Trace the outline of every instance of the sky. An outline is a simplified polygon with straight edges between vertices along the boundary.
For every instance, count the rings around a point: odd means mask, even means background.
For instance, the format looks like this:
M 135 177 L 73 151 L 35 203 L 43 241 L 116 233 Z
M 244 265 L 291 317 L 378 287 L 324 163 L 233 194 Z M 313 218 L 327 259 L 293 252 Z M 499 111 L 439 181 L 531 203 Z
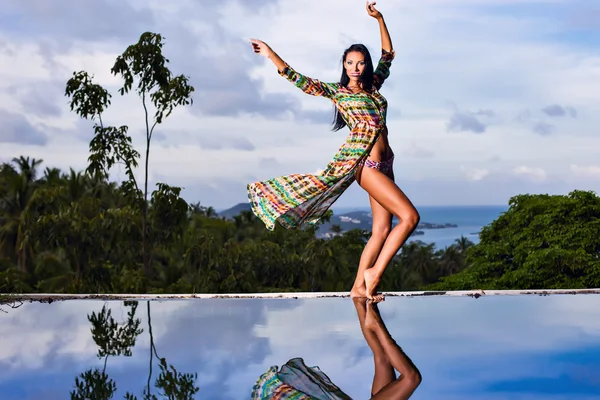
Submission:
M 65 84 L 74 71 L 85 70 L 114 95 L 104 118 L 106 125 L 127 125 L 137 150 L 144 154 L 144 119 L 140 99 L 133 94 L 122 96 L 116 91 L 122 82 L 109 72 L 116 58 L 145 31 L 160 33 L 166 38 L 164 50 L 173 73 L 187 75 L 195 88 L 193 105 L 178 109 L 156 130 L 151 146 L 149 175 L 152 189 L 157 181 L 179 186 L 186 201 L 222 209 L 247 201 L 246 184 L 289 173 L 312 173 L 325 168 L 349 131 L 331 131 L 332 105 L 327 99 L 307 96 L 282 77 L 270 61 L 253 53 L 248 38 L 262 39 L 299 73 L 331 83 L 340 79 L 342 51 L 353 43 L 365 43 L 376 63 L 381 49 L 378 22 L 367 15 L 363 0 L 304 0 L 300 3 L 285 0 L 205 1 L 180 0 L 168 4 L 157 0 L 84 0 L 80 1 L 6 0 L 0 13 L 0 163 L 22 156 L 44 160 L 42 167 L 86 169 L 89 143 L 93 136 L 92 123 L 70 112 Z M 596 0 L 380 0 L 376 6 L 385 18 L 396 54 L 389 77 L 381 91 L 389 102 L 388 123 L 390 142 L 394 151 L 396 182 L 416 205 L 506 205 L 511 196 L 521 193 L 566 194 L 575 189 L 600 190 L 600 131 L 600 54 L 600 6 Z M 355 183 L 337 202 L 334 207 L 368 207 L 368 195 Z M 114 168 L 111 179 L 124 180 L 124 169 Z M 143 180 L 141 168 L 136 175 Z
M 511 398 L 535 400 L 593 399 L 600 386 L 597 370 L 600 365 L 600 311 L 597 306 L 597 295 L 485 296 L 480 298 L 432 296 L 410 298 L 388 297 L 378 308 L 390 334 L 420 371 L 424 379 L 412 399 L 450 399 L 478 398 L 496 400 Z M 198 399 L 227 400 L 247 399 L 257 378 L 272 366 L 281 366 L 292 358 L 301 357 L 308 366 L 317 366 L 340 388 L 353 399 L 368 398 L 373 375 L 373 355 L 361 332 L 355 308 L 349 298 L 321 298 L 317 299 L 217 299 L 152 301 L 150 306 L 153 335 L 157 353 L 182 373 L 198 373 Z M 102 368 L 104 360 L 96 357 L 98 349 L 91 336 L 88 316 L 106 306 L 118 324 L 125 323 L 129 309 L 119 301 L 56 301 L 51 304 L 28 302 L 15 309 L 3 306 L 5 312 L 0 312 L 0 368 L 0 392 L 5 400 L 63 399 L 73 387 L 76 376 L 93 367 Z M 115 381 L 118 391 L 114 398 L 123 398 L 125 390 L 140 396 L 147 380 L 149 360 L 149 331 L 146 301 L 141 301 L 135 317 L 140 318 L 143 331 L 137 339 L 131 357 L 109 357 L 106 372 Z M 159 368 L 155 366 L 152 373 L 155 380 Z

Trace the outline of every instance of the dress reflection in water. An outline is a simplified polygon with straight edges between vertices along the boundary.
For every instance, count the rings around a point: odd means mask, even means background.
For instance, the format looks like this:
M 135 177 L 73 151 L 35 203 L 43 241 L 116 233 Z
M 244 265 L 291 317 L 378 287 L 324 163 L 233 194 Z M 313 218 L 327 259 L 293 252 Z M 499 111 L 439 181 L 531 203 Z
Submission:
M 316 399 L 323 400 L 350 400 L 352 399 L 339 388 L 317 367 L 310 367 L 306 366 L 302 358 L 294 358 L 289 361 L 280 368 L 273 366 L 259 378 L 253 389 L 251 400 L 278 400 L 282 399 L 289 400 L 310 400 Z

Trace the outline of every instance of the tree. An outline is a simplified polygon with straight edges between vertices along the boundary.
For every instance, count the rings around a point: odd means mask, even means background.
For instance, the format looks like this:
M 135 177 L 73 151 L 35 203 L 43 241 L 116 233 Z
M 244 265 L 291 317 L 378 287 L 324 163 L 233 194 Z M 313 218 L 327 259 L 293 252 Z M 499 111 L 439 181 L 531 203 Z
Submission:
M 342 231 L 342 229 L 340 225 L 338 224 L 333 224 L 330 229 L 332 233 L 336 234 L 340 234 Z
M 70 106 L 80 117 L 98 122 L 94 124 L 95 137 L 91 140 L 88 172 L 95 176 L 99 175 L 107 178 L 110 168 L 116 163 L 124 164 L 128 179 L 122 186 L 139 201 L 142 217 L 142 248 L 144 272 L 147 278 L 150 273 L 150 265 L 148 221 L 148 177 L 150 146 L 155 127 L 171 114 L 175 107 L 192 104 L 193 100 L 191 96 L 194 89 L 189 83 L 189 78 L 183 75 L 174 76 L 167 66 L 169 61 L 162 52 L 164 38 L 160 34 L 144 32 L 136 44 L 129 46 L 116 60 L 111 70 L 113 74 L 121 77 L 124 83 L 119 90 L 120 95 L 124 95 L 134 88 L 141 99 L 144 111 L 145 133 L 145 152 L 144 185 L 142 193 L 133 171 L 138 165 L 137 160 L 141 154 L 132 146 L 132 140 L 128 133 L 128 126 L 105 126 L 102 119 L 103 113 L 110 104 L 111 95 L 100 85 L 92 83 L 92 77 L 85 71 L 74 72 L 72 78 L 67 82 L 65 94 L 71 98 Z M 150 116 L 149 105 L 154 106 L 154 115 Z
M 31 255 L 31 244 L 25 228 L 27 216 L 27 208 L 36 188 L 36 180 L 38 167 L 43 161 L 21 156 L 22 157 L 12 159 L 12 164 L 3 164 L 0 170 L 0 177 L 2 181 L 0 188 L 0 250 L 7 253 L 15 251 L 18 270 L 23 273 L 27 271 L 28 255 Z
M 467 249 L 467 267 L 462 272 L 445 278 L 427 288 L 435 290 L 504 289 L 555 289 L 600 287 L 600 198 L 592 192 L 574 191 L 566 195 L 518 195 L 510 199 L 508 210 L 488 226 L 484 227 L 480 235 L 480 243 Z
M 147 279 L 140 265 L 142 240 L 140 196 L 108 180 L 102 175 L 46 168 L 43 175 L 36 179 L 28 162 L 23 169 L 15 162 L 0 165 L 0 293 L 44 292 L 51 293 L 240 293 L 308 291 L 346 291 L 352 285 L 369 232 L 353 229 L 327 239 L 316 237 L 320 224 L 292 230 L 278 229 L 268 232 L 260 220 L 250 212 L 244 211 L 231 219 L 216 217 L 210 207 L 203 207 L 197 203 L 190 206 L 180 196 L 180 189 L 159 182 L 148 203 L 148 242 L 151 249 L 149 260 L 151 279 Z M 465 256 L 475 248 L 467 239 L 461 238 L 445 249 L 435 250 L 435 246 L 412 240 L 395 256 L 382 281 L 381 290 L 390 291 L 419 290 L 445 276 L 459 272 L 466 267 Z M 18 249 L 26 249 L 26 262 L 20 263 Z M 552 221 L 546 221 L 537 228 L 541 230 L 553 228 Z M 88 376 L 101 382 L 105 377 L 101 374 Z M 519 285 L 519 281 L 506 284 L 512 287 Z M 322 223 L 332 216 L 328 211 Z M 22 241 L 18 241 L 19 225 Z M 493 239 L 501 243 L 503 237 Z
M 117 388 L 115 383 L 106 372 L 108 358 L 121 356 L 132 357 L 132 349 L 135 345 L 137 338 L 143 330 L 139 328 L 141 320 L 135 317 L 138 304 L 136 301 L 127 301 L 123 304 L 130 308 L 126 322 L 121 324 L 117 323 L 112 316 L 112 311 L 105 304 L 97 315 L 94 311 L 88 318 L 92 326 L 91 331 L 92 337 L 98 348 L 97 357 L 104 360 L 102 371 L 98 368 L 88 369 L 75 378 L 75 388 L 70 393 L 71 400 L 97 399 L 108 399 L 112 398 Z
M 130 308 L 125 322 L 117 323 L 113 317 L 111 309 L 104 305 L 98 315 L 94 312 L 87 317 L 92 326 L 91 331 L 92 337 L 98 348 L 97 357 L 104 360 L 102 369 L 96 367 L 88 369 L 75 378 L 74 388 L 70 393 L 71 400 L 96 399 L 100 400 L 113 398 L 117 390 L 117 383 L 107 374 L 107 362 L 110 357 L 131 357 L 138 337 L 144 330 L 140 328 L 141 320 L 136 315 L 138 301 L 124 301 L 124 306 Z M 147 300 L 147 313 L 148 331 L 150 342 L 150 356 L 147 383 L 143 391 L 143 400 L 158 400 L 157 396 L 151 392 L 153 357 L 158 358 L 160 373 L 155 381 L 155 387 L 160 390 L 161 397 L 170 400 L 191 400 L 200 389 L 196 385 L 197 373 L 180 373 L 163 357 L 159 357 L 156 350 L 152 329 L 150 302 Z M 136 396 L 126 391 L 124 398 L 128 400 L 137 400 Z

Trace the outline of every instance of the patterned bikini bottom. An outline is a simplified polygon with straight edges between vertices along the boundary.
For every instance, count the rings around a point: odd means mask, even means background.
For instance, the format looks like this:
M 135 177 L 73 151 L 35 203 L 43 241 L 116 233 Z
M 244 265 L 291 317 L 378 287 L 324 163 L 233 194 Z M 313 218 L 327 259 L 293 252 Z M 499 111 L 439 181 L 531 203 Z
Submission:
M 391 171 L 393 164 L 394 156 L 393 156 L 387 160 L 383 161 L 375 161 L 367 159 L 360 163 L 366 167 L 371 168 L 378 170 L 383 173 L 386 174 Z

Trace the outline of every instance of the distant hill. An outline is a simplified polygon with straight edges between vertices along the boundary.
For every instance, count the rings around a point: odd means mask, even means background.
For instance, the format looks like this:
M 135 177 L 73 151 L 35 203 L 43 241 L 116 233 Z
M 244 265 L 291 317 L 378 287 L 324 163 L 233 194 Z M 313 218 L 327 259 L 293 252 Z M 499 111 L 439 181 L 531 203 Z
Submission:
M 230 208 L 218 213 L 219 216 L 224 217 L 228 219 L 232 219 L 235 216 L 239 214 L 243 211 L 251 211 L 251 206 L 249 202 L 245 203 L 240 203 Z
M 363 230 L 370 231 L 372 223 L 372 214 L 368 211 L 352 211 L 339 214 L 334 214 L 330 222 L 322 224 L 319 229 L 317 235 L 320 237 L 327 237 L 332 235 L 331 229 L 333 225 L 340 225 L 342 232 L 358 228 Z M 420 222 L 413 235 L 420 235 L 424 234 L 423 230 L 430 229 L 440 229 L 457 227 L 457 224 L 426 222 Z M 250 203 L 240 203 L 217 214 L 220 216 L 230 219 L 237 215 L 242 211 L 251 211 Z M 394 216 L 392 223 L 395 227 L 398 221 Z

